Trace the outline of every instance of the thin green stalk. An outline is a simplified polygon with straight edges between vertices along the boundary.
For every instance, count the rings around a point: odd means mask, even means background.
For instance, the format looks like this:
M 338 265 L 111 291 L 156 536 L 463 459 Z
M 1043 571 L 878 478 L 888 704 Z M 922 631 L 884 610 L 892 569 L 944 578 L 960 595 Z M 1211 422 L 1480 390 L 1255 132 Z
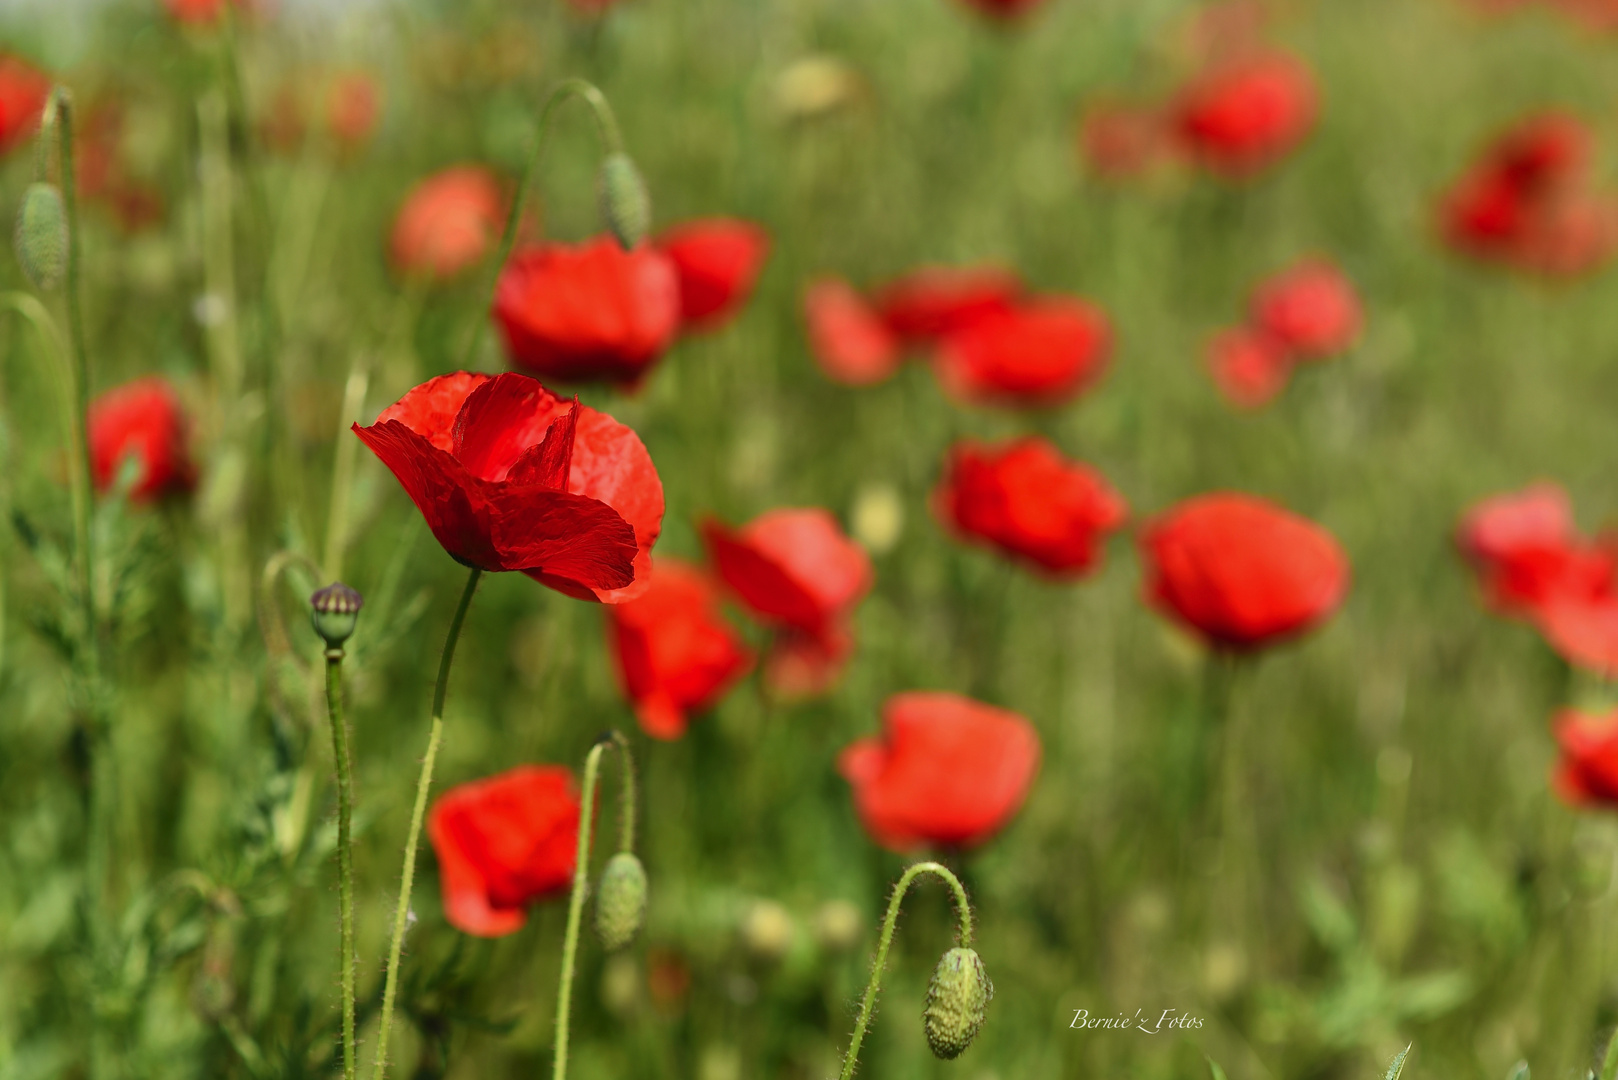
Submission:
M 1618 1031 L 1615 1031 L 1608 1043 L 1603 1059 L 1599 1076 L 1599 1080 L 1615 1080 L 1618 1076 Z
M 908 868 L 895 885 L 888 907 L 871 973 L 856 1022 L 849 1050 L 845 1057 L 840 1080 L 852 1080 L 861 1045 L 870 1021 L 903 898 L 912 882 L 921 874 L 930 873 L 944 880 L 953 892 L 959 920 L 959 945 L 964 948 L 972 948 L 973 932 L 971 910 L 965 889 L 957 876 L 942 864 L 930 861 L 915 864 Z
M 353 901 L 352 800 L 352 777 L 347 730 L 341 703 L 341 670 L 344 653 L 342 648 L 328 648 L 326 652 L 326 689 L 338 788 L 338 834 L 340 946 L 344 1080 L 357 1080 L 357 1052 L 355 1029 L 357 959 L 354 936 Z
M 388 958 L 373 1075 L 374 1080 L 382 1080 L 385 1073 L 389 1035 L 397 991 L 399 962 L 409 914 L 409 903 L 418 844 L 436 757 L 442 740 L 443 712 L 449 674 L 456 646 L 465 618 L 482 571 L 474 567 L 470 572 L 447 635 L 433 696 L 431 726 L 427 750 L 422 765 L 405 850 L 401 882 Z
M 346 384 L 339 420 L 323 562 L 326 577 L 340 581 L 348 528 L 348 513 L 359 440 L 347 435 L 347 426 L 358 419 L 369 384 L 369 368 L 363 358 L 357 358 L 353 364 Z
M 549 94 L 542 108 L 533 145 L 508 213 L 488 287 L 484 291 L 487 300 L 475 314 L 474 324 L 462 353 L 460 369 L 468 369 L 474 360 L 492 307 L 500 273 L 510 256 L 525 203 L 539 165 L 554 110 L 570 97 L 579 97 L 590 106 L 602 144 L 607 153 L 621 152 L 623 148 L 621 134 L 609 103 L 599 89 L 586 80 L 574 77 L 563 80 Z

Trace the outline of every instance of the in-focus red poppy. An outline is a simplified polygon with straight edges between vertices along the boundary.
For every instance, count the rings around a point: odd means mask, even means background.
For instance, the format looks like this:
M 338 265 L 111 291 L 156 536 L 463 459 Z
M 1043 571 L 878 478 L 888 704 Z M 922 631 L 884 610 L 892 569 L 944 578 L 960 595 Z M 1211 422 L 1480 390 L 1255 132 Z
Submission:
M 805 291 L 803 305 L 812 354 L 823 373 L 834 382 L 851 386 L 872 385 L 886 380 L 896 372 L 902 360 L 898 339 L 871 306 L 851 285 L 839 278 L 825 277 L 812 282 Z
M 1161 112 L 1156 108 L 1112 101 L 1097 101 L 1084 110 L 1079 131 L 1079 146 L 1082 159 L 1097 175 L 1110 180 L 1127 180 L 1143 174 L 1165 157 L 1169 148 Z
M 857 813 L 870 836 L 885 847 L 903 852 L 927 845 L 960 849 L 981 844 L 1002 829 L 1022 806 L 1037 771 L 1041 753 L 1039 738 L 1032 724 L 1016 713 L 947 692 L 909 692 L 891 696 L 883 706 L 883 736 L 858 740 L 843 750 L 838 759 L 838 771 L 851 783 Z
M 51 91 L 51 81 L 48 76 L 18 56 L 0 53 L 0 154 L 4 154 L 30 137 L 37 128 L 43 108 Z
M 963 402 L 1027 407 L 1053 406 L 1065 403 L 1091 387 L 1104 372 L 1111 350 L 1112 332 L 1107 317 L 1099 308 L 1079 298 L 1055 297 L 1031 300 L 1007 312 L 983 316 L 943 339 L 934 357 L 934 370 L 947 393 Z
M 611 236 L 602 236 L 581 245 L 550 243 L 517 251 L 500 273 L 493 311 L 503 331 L 512 362 L 541 376 L 567 382 L 604 381 L 635 387 L 672 342 L 680 323 L 680 291 L 675 265 L 665 254 L 647 245 L 626 253 Z
M 1253 53 L 1206 71 L 1183 90 L 1173 108 L 1175 134 L 1189 157 L 1216 173 L 1230 177 L 1245 177 L 1265 169 L 1296 148 L 1313 129 L 1318 113 L 1318 94 L 1311 70 L 1299 60 L 1282 52 Z
M 996 19 L 1009 20 L 1021 17 L 1040 5 L 1045 0 L 964 0 L 968 5 L 981 13 Z
M 927 344 L 951 333 L 964 329 L 985 317 L 1008 313 L 1023 293 L 1023 284 L 1015 273 L 997 266 L 984 265 L 968 267 L 929 266 L 917 269 L 890 283 L 878 292 L 875 303 L 879 315 L 892 332 L 910 343 Z
M 575 864 L 581 805 L 570 772 L 563 767 L 527 765 L 478 781 L 453 787 L 435 802 L 428 815 L 427 832 L 438 861 L 443 904 L 447 920 L 460 931 L 485 938 L 511 934 L 524 925 L 529 904 L 568 891 Z
M 1146 595 L 1149 602 L 1221 648 L 1243 651 L 1258 648 L 1305 631 L 1328 618 L 1346 597 L 1351 569 L 1338 543 L 1326 529 L 1263 499 L 1243 493 L 1217 492 L 1186 500 L 1149 523 L 1139 541 L 1147 572 Z
M 709 329 L 726 321 L 744 304 L 751 293 L 769 250 L 769 235 L 759 226 L 739 219 L 718 217 L 687 222 L 670 229 L 657 239 L 656 246 L 672 261 L 678 277 L 681 318 L 685 328 Z
M 1217 389 L 1228 402 L 1241 409 L 1258 409 L 1269 403 L 1285 388 L 1292 372 L 1293 362 L 1286 349 L 1268 333 L 1245 326 L 1221 330 L 1210 338 L 1205 349 L 1205 363 Z
M 635 433 L 606 414 L 559 397 L 526 375 L 458 372 L 436 377 L 410 391 L 369 426 L 352 429 L 395 474 L 448 554 L 464 565 L 490 571 L 520 571 L 569 596 L 614 604 L 634 598 L 647 588 L 651 549 L 659 534 L 664 507 L 662 485 L 649 455 Z
M 751 666 L 752 655 L 720 613 L 716 587 L 704 572 L 680 561 L 660 558 L 655 563 L 647 591 L 637 599 L 608 608 L 608 633 L 624 691 L 634 706 L 643 731 L 658 739 L 676 739 L 685 733 L 689 714 L 711 708 Z
M 1563 800 L 1574 806 L 1618 806 L 1618 709 L 1601 716 L 1572 709 L 1564 709 L 1558 713 L 1554 725 L 1561 756 L 1553 775 L 1553 787 Z
M 1307 258 L 1258 284 L 1250 304 L 1251 322 L 1286 349 L 1296 360 L 1318 360 L 1347 350 L 1359 336 L 1363 322 L 1362 303 L 1352 283 L 1336 265 L 1323 258 Z
M 151 501 L 171 493 L 190 491 L 196 483 L 196 470 L 190 459 L 187 446 L 189 423 L 173 386 L 161 377 L 146 376 L 103 393 L 90 403 L 87 420 L 91 472 L 97 490 L 106 491 L 116 483 L 127 458 L 138 464 L 138 475 L 128 494 L 133 501 Z
M 457 275 L 485 259 L 499 238 L 505 212 L 505 197 L 500 180 L 486 168 L 472 164 L 442 170 L 417 183 L 406 197 L 393 223 L 390 245 L 392 261 L 401 273 L 444 279 Z
M 1054 445 L 1040 437 L 1027 437 L 992 447 L 968 441 L 952 447 L 945 474 L 935 494 L 935 509 L 947 524 L 968 538 L 980 540 L 1013 557 L 1027 561 L 1054 576 L 1072 577 L 1084 574 L 1099 563 L 1106 536 L 1121 527 L 1128 517 L 1127 503 L 1094 468 L 1066 459 Z
M 326 122 L 328 130 L 335 141 L 346 148 L 354 149 L 368 141 L 375 130 L 381 114 L 381 92 L 374 78 L 365 72 L 351 72 L 340 75 L 332 81 L 326 96 Z

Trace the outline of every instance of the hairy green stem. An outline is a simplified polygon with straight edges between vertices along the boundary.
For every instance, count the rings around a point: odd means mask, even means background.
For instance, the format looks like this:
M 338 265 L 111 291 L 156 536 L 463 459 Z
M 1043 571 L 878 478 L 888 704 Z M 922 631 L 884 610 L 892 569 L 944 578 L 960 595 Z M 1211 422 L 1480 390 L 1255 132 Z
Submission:
M 326 687 L 328 712 L 332 734 L 338 793 L 338 836 L 340 947 L 343 1064 L 345 1080 L 357 1080 L 357 1050 L 355 1034 L 356 992 L 356 957 L 353 911 L 352 776 L 347 730 L 341 703 L 341 670 L 345 652 L 340 647 L 326 649 Z
M 845 1057 L 840 1080 L 850 1080 L 854 1073 L 860 1049 L 872 1014 L 903 899 L 913 881 L 922 874 L 930 873 L 942 879 L 952 890 L 958 914 L 960 947 L 971 948 L 973 939 L 972 915 L 965 888 L 956 875 L 942 864 L 929 861 L 911 865 L 895 885 L 887 910 L 867 987 L 860 1008 L 849 1049 Z
M 474 314 L 474 323 L 462 353 L 460 369 L 468 369 L 475 359 L 494 299 L 500 274 L 512 251 L 524 206 L 538 169 L 552 117 L 556 109 L 570 97 L 579 97 L 590 106 L 604 151 L 608 153 L 622 152 L 622 137 L 610 105 L 598 88 L 586 80 L 574 77 L 563 80 L 551 91 L 542 107 L 533 144 L 523 173 L 509 209 L 488 287 L 482 292 L 487 301 Z
M 444 653 L 438 662 L 438 682 L 433 688 L 433 729 L 427 734 L 427 756 L 421 759 L 421 776 L 416 782 L 416 804 L 410 813 L 410 832 L 405 841 L 404 870 L 399 876 L 399 903 L 393 914 L 393 939 L 388 946 L 388 973 L 382 989 L 382 1021 L 377 1031 L 376 1064 L 370 1074 L 377 1080 L 381 1080 L 388 1067 L 388 1031 L 393 1025 L 393 1002 L 399 991 L 399 953 L 404 947 L 405 926 L 410 920 L 410 886 L 416 875 L 416 845 L 421 839 L 421 823 L 427 812 L 427 792 L 433 783 L 433 762 L 438 758 L 438 746 L 444 739 L 444 695 L 449 691 L 449 668 L 455 657 L 455 643 L 460 640 L 462 625 L 484 571 L 474 568 L 466 578 L 466 587 L 461 593 L 461 600 L 449 625 L 449 634 L 444 640 Z

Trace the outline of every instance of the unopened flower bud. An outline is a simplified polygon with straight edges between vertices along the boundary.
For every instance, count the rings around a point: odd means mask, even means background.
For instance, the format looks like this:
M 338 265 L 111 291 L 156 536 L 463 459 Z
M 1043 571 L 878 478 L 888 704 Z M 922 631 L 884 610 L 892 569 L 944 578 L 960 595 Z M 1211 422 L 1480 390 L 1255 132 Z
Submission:
M 598 935 L 604 947 L 610 951 L 621 949 L 631 942 L 644 924 L 647 905 L 648 881 L 642 863 L 633 853 L 625 851 L 611 856 L 602 872 L 595 900 L 595 922 Z
M 338 649 L 352 634 L 356 626 L 358 615 L 363 605 L 361 594 L 341 582 L 336 582 L 316 592 L 311 596 L 312 620 L 313 626 L 318 635 L 324 639 L 329 648 Z
M 607 155 L 602 162 L 598 178 L 598 190 L 601 214 L 608 228 L 625 250 L 634 249 L 649 232 L 651 214 L 650 197 L 638 169 L 628 155 L 620 151 Z
M 927 1040 L 935 1056 L 947 1060 L 955 1059 L 969 1046 L 984 1022 L 986 1007 L 993 995 L 993 988 L 979 955 L 971 948 L 956 947 L 944 954 L 936 968 L 929 986 L 924 1014 L 924 1024 Z
M 59 284 L 66 270 L 69 237 L 64 203 L 61 193 L 55 185 L 36 181 L 26 189 L 17 219 L 15 234 L 15 249 L 24 273 L 35 287 L 43 291 L 52 290 Z

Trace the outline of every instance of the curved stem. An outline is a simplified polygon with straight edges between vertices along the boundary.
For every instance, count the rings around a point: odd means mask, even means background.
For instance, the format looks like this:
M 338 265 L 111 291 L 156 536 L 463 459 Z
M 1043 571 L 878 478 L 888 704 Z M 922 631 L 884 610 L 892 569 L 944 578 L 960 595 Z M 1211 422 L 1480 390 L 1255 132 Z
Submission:
M 443 712 L 448 680 L 456 645 L 482 570 L 472 568 L 447 634 L 434 693 L 428 746 L 422 765 L 405 849 L 400 888 L 388 958 L 373 1075 L 374 1080 L 382 1080 L 386 1066 L 388 1041 L 397 990 L 399 966 L 403 940 L 409 916 L 409 903 L 418 844 L 436 756 L 442 740 Z
M 903 898 L 912 882 L 921 874 L 930 873 L 942 879 L 952 890 L 959 920 L 960 947 L 970 948 L 972 944 L 972 920 L 969 902 L 965 889 L 957 876 L 942 864 L 930 861 L 915 864 L 908 868 L 895 885 L 888 907 L 871 973 L 856 1022 L 849 1050 L 845 1058 L 839 1080 L 850 1080 L 854 1072 L 862 1042 L 870 1021 Z
M 342 1042 L 345 1080 L 357 1080 L 357 1050 L 355 1038 L 356 984 L 356 956 L 353 913 L 353 855 L 351 829 L 352 811 L 352 777 L 347 730 L 341 707 L 341 667 L 345 652 L 340 647 L 326 650 L 326 684 L 328 711 L 332 733 L 338 792 L 338 835 L 341 991 L 342 995 Z
M 490 283 L 485 292 L 487 300 L 474 315 L 474 324 L 462 353 L 460 369 L 467 370 L 475 358 L 492 306 L 500 275 L 513 249 L 523 209 L 539 165 L 553 114 L 558 107 L 570 97 L 578 97 L 590 106 L 604 151 L 609 154 L 623 151 L 622 137 L 610 105 L 600 90 L 587 80 L 574 77 L 563 80 L 551 91 L 541 109 L 534 142 L 507 215 Z

